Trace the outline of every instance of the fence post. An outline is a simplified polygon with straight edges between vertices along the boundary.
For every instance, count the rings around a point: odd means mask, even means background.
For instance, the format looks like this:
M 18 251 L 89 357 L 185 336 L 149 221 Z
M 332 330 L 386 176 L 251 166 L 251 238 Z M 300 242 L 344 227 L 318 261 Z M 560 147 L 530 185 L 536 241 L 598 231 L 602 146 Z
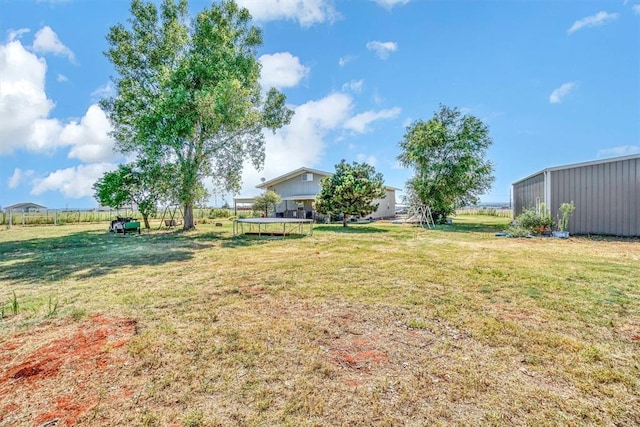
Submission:
M 10 209 L 8 212 L 9 219 L 8 217 L 9 228 L 13 227 L 12 226 L 12 212 Z
M 22 225 L 25 226 L 26 222 L 26 213 L 23 209 L 22 216 Z
M 55 210 L 54 209 L 53 214 L 54 225 L 57 225 L 57 210 Z

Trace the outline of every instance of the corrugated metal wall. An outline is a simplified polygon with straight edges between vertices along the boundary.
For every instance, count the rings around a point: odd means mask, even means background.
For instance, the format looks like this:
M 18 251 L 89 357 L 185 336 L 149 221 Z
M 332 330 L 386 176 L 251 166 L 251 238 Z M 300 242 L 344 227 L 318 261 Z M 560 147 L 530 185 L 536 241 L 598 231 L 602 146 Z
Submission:
M 513 185 L 513 197 L 514 217 L 522 213 L 523 210 L 527 208 L 537 207 L 537 201 L 544 202 L 544 173 L 540 173 L 524 180 Z
M 576 209 L 570 220 L 569 231 L 574 234 L 601 234 L 623 236 L 640 236 L 640 158 L 630 159 L 551 171 L 550 178 L 551 211 L 555 218 L 561 203 L 573 201 Z

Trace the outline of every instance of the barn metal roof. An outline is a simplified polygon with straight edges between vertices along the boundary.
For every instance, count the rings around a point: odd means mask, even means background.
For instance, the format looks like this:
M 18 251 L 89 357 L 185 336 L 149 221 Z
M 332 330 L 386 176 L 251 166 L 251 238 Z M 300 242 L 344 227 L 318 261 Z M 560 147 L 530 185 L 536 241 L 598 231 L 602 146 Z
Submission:
M 526 177 L 512 183 L 514 185 L 527 180 L 542 173 L 546 172 L 562 170 L 575 168 L 607 163 L 628 160 L 640 158 L 640 154 L 634 154 L 630 155 L 616 157 L 596 160 L 576 163 L 546 168 L 527 176 Z

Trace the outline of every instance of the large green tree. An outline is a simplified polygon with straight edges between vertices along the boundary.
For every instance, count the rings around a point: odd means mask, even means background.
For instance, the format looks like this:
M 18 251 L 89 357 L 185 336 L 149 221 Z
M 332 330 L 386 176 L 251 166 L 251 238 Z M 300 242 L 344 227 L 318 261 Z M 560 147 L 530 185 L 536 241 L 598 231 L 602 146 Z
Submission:
M 322 178 L 321 183 L 322 188 L 315 201 L 315 209 L 319 212 L 325 214 L 343 214 L 343 227 L 347 227 L 347 223 L 349 215 L 365 216 L 373 212 L 379 207 L 372 202 L 376 199 L 383 198 L 386 192 L 382 173 L 376 173 L 374 167 L 366 163 L 353 162 L 350 166 L 344 159 L 335 166 L 336 170 L 334 174 Z
M 148 217 L 156 212 L 158 203 L 168 195 L 168 190 L 164 185 L 163 173 L 160 166 L 140 162 L 119 165 L 117 170 L 105 173 L 93 186 L 96 200 L 103 205 L 118 208 L 128 204 L 136 204 L 141 215 L 146 229 L 150 229 Z
M 132 0 L 129 26 L 121 24 L 112 27 L 107 37 L 109 45 L 106 55 L 112 63 L 117 74 L 114 78 L 116 95 L 101 102 L 114 127 L 113 135 L 121 152 L 134 154 L 152 163 L 166 165 L 173 174 L 164 176 L 173 188 L 177 200 L 184 208 L 184 230 L 194 227 L 193 206 L 207 196 L 204 179 L 211 179 L 216 190 L 226 194 L 239 192 L 243 165 L 247 159 L 257 168 L 261 168 L 264 161 L 264 129 L 273 131 L 289 122 L 293 113 L 285 105 L 285 95 L 272 88 L 264 95 L 259 83 L 260 65 L 256 57 L 257 50 L 262 44 L 261 30 L 251 25 L 251 16 L 247 10 L 239 7 L 231 0 L 223 0 L 202 11 L 193 20 L 189 19 L 187 0 L 163 0 L 160 6 L 140 0 Z
M 407 193 L 412 202 L 429 206 L 435 219 L 443 220 L 454 212 L 460 206 L 477 203 L 480 195 L 489 190 L 494 179 L 492 163 L 485 159 L 488 149 L 492 143 L 488 127 L 480 120 L 472 115 L 463 114 L 457 109 L 442 105 L 429 121 L 417 121 L 407 127 L 403 141 L 399 144 L 403 152 L 397 157 L 402 166 L 413 168 L 415 174 L 407 181 Z
M 269 212 L 272 207 L 275 212 L 276 205 L 281 202 L 281 197 L 274 191 L 270 190 L 255 198 L 252 208 L 255 211 L 263 211 L 265 217 L 269 217 Z

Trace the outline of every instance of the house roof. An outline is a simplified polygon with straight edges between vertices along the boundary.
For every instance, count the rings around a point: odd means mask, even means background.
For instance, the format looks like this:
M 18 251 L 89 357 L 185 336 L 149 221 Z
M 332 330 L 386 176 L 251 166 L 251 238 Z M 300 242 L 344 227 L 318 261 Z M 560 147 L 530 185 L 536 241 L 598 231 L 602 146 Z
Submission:
M 257 196 L 241 196 L 239 197 L 234 197 L 233 199 L 235 203 L 255 203 L 255 200 Z
M 256 188 L 265 189 L 271 186 L 276 185 L 282 182 L 286 181 L 299 175 L 303 173 L 312 173 L 323 176 L 329 176 L 333 175 L 332 173 L 315 169 L 304 167 L 302 167 L 295 170 L 285 174 L 264 182 L 256 186 Z M 385 190 L 400 190 L 400 188 L 389 186 L 385 186 Z
M 28 202 L 25 202 L 16 204 L 8 206 L 7 206 L 3 209 L 7 210 L 11 210 L 32 209 L 46 209 L 46 207 L 35 203 Z
M 576 163 L 552 167 L 546 168 L 525 177 L 517 181 L 513 182 L 512 186 L 527 180 L 533 177 L 546 172 L 562 170 L 575 168 L 595 165 L 628 160 L 640 158 L 640 154 L 632 154 L 634 155 L 629 155 L 610 158 Z
M 297 169 L 286 174 L 282 175 L 270 180 L 264 182 L 256 186 L 256 188 L 265 189 L 272 185 L 276 185 L 282 182 L 286 181 L 303 173 L 312 173 L 324 176 L 328 176 L 332 175 L 331 173 L 310 168 L 302 167 Z

